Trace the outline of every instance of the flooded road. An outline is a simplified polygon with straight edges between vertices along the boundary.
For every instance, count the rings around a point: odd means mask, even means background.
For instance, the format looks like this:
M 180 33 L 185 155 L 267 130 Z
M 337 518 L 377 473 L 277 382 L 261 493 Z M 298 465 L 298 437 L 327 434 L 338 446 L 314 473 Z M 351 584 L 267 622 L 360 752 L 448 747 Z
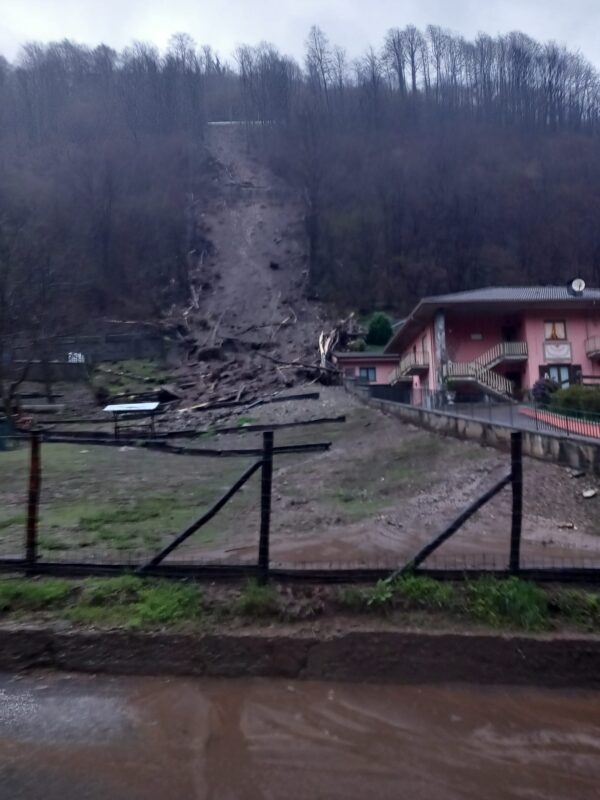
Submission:
M 5 800 L 199 800 L 301 800 L 365 798 L 380 800 L 404 798 L 430 800 L 524 798 L 587 800 L 600 796 L 600 693 L 481 687 L 407 687 L 255 680 L 194 680 L 35 674 L 24 677 L 0 676 L 0 799 Z

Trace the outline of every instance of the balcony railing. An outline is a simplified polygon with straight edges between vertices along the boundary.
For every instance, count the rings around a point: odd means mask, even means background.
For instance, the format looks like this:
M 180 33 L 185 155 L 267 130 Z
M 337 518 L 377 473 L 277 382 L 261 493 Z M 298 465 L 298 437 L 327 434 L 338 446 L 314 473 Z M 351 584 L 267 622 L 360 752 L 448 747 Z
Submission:
M 399 367 L 402 374 L 407 374 L 413 371 L 419 371 L 429 369 L 429 356 L 428 352 L 424 351 L 410 354 L 401 360 Z
M 416 374 L 426 372 L 429 368 L 429 353 L 425 351 L 411 353 L 403 358 L 400 362 L 399 366 L 394 370 L 390 378 L 390 384 L 394 384 L 402 378 L 412 374 Z
M 585 350 L 588 357 L 592 359 L 596 359 L 600 360 L 600 335 L 596 335 L 591 337 L 586 340 L 585 345 Z

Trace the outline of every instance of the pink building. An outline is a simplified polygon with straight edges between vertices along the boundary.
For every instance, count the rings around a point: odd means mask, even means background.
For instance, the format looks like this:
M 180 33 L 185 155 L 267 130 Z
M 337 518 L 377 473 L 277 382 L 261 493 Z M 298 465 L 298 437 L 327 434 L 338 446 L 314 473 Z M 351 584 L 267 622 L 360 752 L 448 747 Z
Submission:
M 384 355 L 399 357 L 399 365 L 390 378 L 390 383 L 406 383 L 414 389 L 451 389 L 467 393 L 481 392 L 494 397 L 514 397 L 530 389 L 540 377 L 547 376 L 563 386 L 576 382 L 599 384 L 600 380 L 600 289 L 586 289 L 582 281 L 575 280 L 567 287 L 496 287 L 424 298 L 397 330 L 384 351 Z

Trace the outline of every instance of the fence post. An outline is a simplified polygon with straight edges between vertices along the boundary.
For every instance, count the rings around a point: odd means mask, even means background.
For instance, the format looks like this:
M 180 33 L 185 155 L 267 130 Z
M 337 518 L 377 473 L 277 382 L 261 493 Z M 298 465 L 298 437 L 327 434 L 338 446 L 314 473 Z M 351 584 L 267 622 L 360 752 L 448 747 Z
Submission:
M 41 439 L 40 434 L 36 432 L 32 432 L 30 442 L 30 464 L 29 485 L 26 539 L 26 552 L 25 556 L 26 560 L 27 571 L 33 570 L 37 557 L 37 538 L 38 512 L 41 483 L 41 466 L 40 451 Z
M 271 430 L 263 433 L 263 448 L 261 482 L 261 516 L 258 563 L 259 571 L 259 583 L 264 584 L 268 581 L 269 565 L 269 544 L 272 489 L 273 450 L 274 434 Z
M 512 432 L 511 437 L 511 475 L 512 497 L 512 521 L 509 568 L 511 572 L 518 572 L 520 568 L 520 550 L 522 527 L 523 495 L 522 437 L 522 432 Z

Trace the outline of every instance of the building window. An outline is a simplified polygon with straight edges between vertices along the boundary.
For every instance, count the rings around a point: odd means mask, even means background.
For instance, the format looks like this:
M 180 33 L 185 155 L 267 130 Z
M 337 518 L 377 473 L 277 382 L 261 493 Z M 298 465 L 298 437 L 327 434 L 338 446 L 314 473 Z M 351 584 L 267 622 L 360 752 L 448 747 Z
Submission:
M 376 382 L 376 367 L 359 367 L 359 380 L 367 382 Z
M 567 388 L 573 384 L 577 384 L 582 382 L 582 373 L 581 366 L 577 365 L 549 365 L 540 366 L 540 377 L 551 380 L 558 384 L 562 388 Z
M 558 321 L 547 321 L 544 323 L 545 329 L 545 337 L 546 341 L 566 340 L 566 326 L 564 321 Z

